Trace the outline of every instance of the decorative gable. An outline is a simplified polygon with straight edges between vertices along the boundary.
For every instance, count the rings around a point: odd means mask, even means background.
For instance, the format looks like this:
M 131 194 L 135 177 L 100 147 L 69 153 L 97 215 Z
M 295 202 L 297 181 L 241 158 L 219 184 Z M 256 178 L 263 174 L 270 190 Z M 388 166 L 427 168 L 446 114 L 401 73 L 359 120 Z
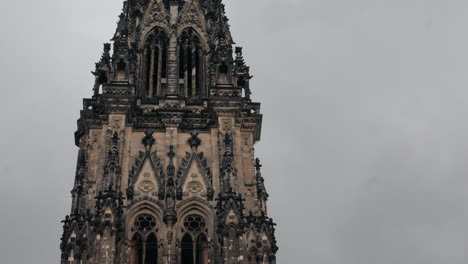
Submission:
M 158 181 L 152 166 L 151 163 L 150 159 L 146 159 L 141 169 L 136 178 L 136 182 L 135 184 L 134 191 L 137 196 L 140 195 L 150 195 L 155 196 L 157 195 L 157 191 L 159 186 Z
M 239 221 L 238 217 L 234 211 L 235 210 L 230 210 L 228 214 L 227 213 L 226 221 L 226 225 L 236 225 L 240 222 Z
M 144 16 L 143 28 L 145 28 L 153 25 L 157 23 L 166 24 L 168 24 L 169 20 L 169 16 L 170 17 L 165 8 L 163 8 L 163 4 L 159 1 L 151 1 L 151 2 Z
M 130 201 L 136 197 L 157 197 L 161 198 L 162 194 L 163 194 L 161 189 L 163 186 L 162 182 L 163 180 L 163 171 L 161 161 L 156 155 L 156 152 L 152 152 L 151 155 L 149 149 L 145 152 L 140 152 L 139 157 L 135 160 L 135 164 L 132 167 L 129 174 L 129 185 L 127 191 L 127 197 Z
M 178 199 L 180 199 L 195 196 L 207 197 L 209 201 L 212 200 L 214 193 L 212 185 L 212 177 L 211 172 L 207 164 L 207 162 L 202 153 L 189 153 L 187 152 L 178 171 L 178 177 L 179 181 L 178 190 Z
M 179 17 L 179 24 L 182 25 L 196 25 L 203 29 L 202 24 L 204 21 L 204 17 L 193 1 L 190 1 L 189 3 L 184 6 Z

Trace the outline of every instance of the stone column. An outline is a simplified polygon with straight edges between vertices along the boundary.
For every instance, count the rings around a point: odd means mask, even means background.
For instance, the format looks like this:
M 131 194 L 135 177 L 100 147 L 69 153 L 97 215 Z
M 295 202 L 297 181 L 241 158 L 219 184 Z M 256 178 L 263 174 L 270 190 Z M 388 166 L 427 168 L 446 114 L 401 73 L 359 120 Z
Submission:
M 184 44 L 183 62 L 184 76 L 184 92 L 186 97 L 190 97 L 191 96 L 188 92 L 188 72 L 189 70 L 188 57 L 190 54 L 189 52 L 190 46 Z
M 151 46 L 151 56 L 150 67 L 149 84 L 149 92 L 148 96 L 151 97 L 153 96 L 154 77 L 155 73 L 154 72 L 155 54 L 155 46 Z
M 197 67 L 198 67 L 196 59 L 196 54 L 197 50 L 194 46 L 191 51 L 192 61 L 190 70 L 192 79 L 191 78 L 192 84 L 192 93 L 190 96 L 194 97 L 196 96 L 197 86 L 196 82 L 197 74 Z
M 163 45 L 161 45 L 158 50 L 159 51 L 158 58 L 158 65 L 157 80 L 156 95 L 159 96 L 162 94 L 161 89 L 162 70 L 163 56 Z
M 167 92 L 168 96 L 177 96 L 178 92 L 178 70 L 177 49 L 177 39 L 174 31 L 170 38 L 168 50 L 168 67 L 167 80 L 168 78 Z
M 178 64 L 177 47 L 176 24 L 178 16 L 178 1 L 170 1 L 170 23 L 172 28 L 172 32 L 170 35 L 168 50 L 168 57 L 167 80 L 167 94 L 169 97 L 172 96 L 174 97 L 178 95 Z

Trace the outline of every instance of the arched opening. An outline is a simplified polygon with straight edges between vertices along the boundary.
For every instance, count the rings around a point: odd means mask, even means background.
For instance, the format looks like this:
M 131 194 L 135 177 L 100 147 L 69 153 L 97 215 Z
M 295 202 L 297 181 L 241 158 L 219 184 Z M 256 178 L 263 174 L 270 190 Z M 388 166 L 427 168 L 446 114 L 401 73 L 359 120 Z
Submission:
M 144 89 L 140 91 L 141 95 L 147 97 L 162 96 L 167 87 L 167 75 L 168 41 L 167 35 L 162 28 L 155 27 L 149 34 L 145 43 L 143 51 L 143 68 L 142 81 Z
M 124 60 L 122 59 L 121 58 L 117 64 L 117 69 L 116 80 L 119 81 L 123 81 L 127 79 L 126 66 L 126 64 Z
M 206 233 L 207 232 L 205 219 L 202 216 L 195 214 L 185 217 L 182 230 L 185 232 L 183 236 L 181 246 L 181 264 L 209 264 L 209 245 Z
M 228 84 L 228 73 L 229 69 L 227 64 L 224 62 L 219 66 L 218 83 L 221 84 Z
M 240 247 L 237 232 L 238 227 L 236 225 L 232 224 L 228 227 L 227 246 L 226 258 L 229 259 L 227 260 L 233 261 L 239 257 L 240 253 Z
M 264 262 L 269 264 L 272 263 L 272 259 L 271 257 L 270 250 L 266 248 L 263 251 L 262 257 Z
M 105 73 L 101 74 L 100 73 L 98 80 L 100 84 L 104 84 L 107 83 L 107 77 Z
M 240 77 L 237 82 L 237 86 L 238 86 L 244 89 L 246 88 L 246 82 L 244 77 Z
M 194 98 L 202 96 L 203 76 L 203 54 L 200 39 L 199 37 L 193 29 L 188 29 L 183 31 L 179 40 L 179 87 L 180 89 L 186 97 Z
M 197 241 L 196 260 L 196 264 L 208 264 L 208 258 L 209 260 L 208 251 L 208 242 L 206 237 L 204 234 L 200 234 L 198 237 Z
M 102 88 L 104 83 L 105 85 L 108 81 L 108 79 L 105 71 L 100 70 L 99 73 L 97 73 L 95 80 L 94 91 L 94 95 L 96 96 L 104 92 Z
M 247 260 L 247 264 L 257 264 L 258 262 L 258 257 L 257 257 L 258 255 L 257 250 L 255 248 L 251 248 L 248 252 Z
M 130 244 L 130 264 L 158 264 L 158 242 L 156 234 L 157 231 L 155 218 L 151 215 L 146 214 L 142 214 L 137 217 L 133 225 L 134 234 Z
M 157 264 L 158 254 L 157 239 L 154 233 L 152 233 L 147 239 L 145 247 L 146 252 L 145 260 L 145 264 Z
M 182 250 L 181 255 L 181 264 L 194 264 L 194 249 L 193 240 L 190 234 L 186 233 L 188 234 L 185 234 L 182 240 L 181 246 Z
M 208 240 L 204 234 L 200 234 L 197 239 L 195 244 L 191 235 L 187 232 L 182 239 L 181 249 L 182 247 L 181 256 L 181 264 L 209 264 L 209 251 Z
M 106 75 L 105 74 L 101 74 L 98 79 L 99 86 L 98 89 L 98 94 L 103 93 L 103 84 L 106 84 L 108 81 L 108 79 Z
M 130 264 L 143 264 L 143 242 L 142 238 L 140 234 L 136 233 L 133 237 L 132 241 L 131 242 Z

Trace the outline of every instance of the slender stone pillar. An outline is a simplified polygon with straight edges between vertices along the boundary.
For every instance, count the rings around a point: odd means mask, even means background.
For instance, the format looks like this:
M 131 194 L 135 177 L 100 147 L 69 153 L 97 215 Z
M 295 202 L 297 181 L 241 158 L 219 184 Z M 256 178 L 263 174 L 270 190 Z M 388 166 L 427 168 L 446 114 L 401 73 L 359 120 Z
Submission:
M 161 45 L 158 50 L 159 51 L 158 58 L 158 65 L 157 80 L 156 95 L 159 96 L 162 94 L 161 89 L 162 70 L 163 56 L 163 46 Z
M 189 69 L 188 60 L 190 46 L 189 45 L 185 45 L 184 47 L 183 60 L 184 78 L 184 92 L 186 97 L 189 97 L 190 95 L 188 92 L 188 67 Z
M 194 47 L 191 51 L 192 60 L 191 67 L 190 72 L 191 70 L 191 74 L 192 80 L 191 78 L 192 84 L 192 92 L 191 96 L 194 97 L 197 95 L 197 89 L 198 89 L 196 81 L 197 75 L 197 70 L 198 66 L 197 64 L 196 55 L 197 49 Z
M 168 77 L 167 75 L 168 81 L 168 95 L 171 96 L 176 96 L 178 93 L 178 66 L 177 45 L 177 39 L 175 35 L 175 33 L 173 33 L 170 38 L 168 50 Z
M 178 15 L 178 1 L 170 1 L 170 22 L 173 31 L 170 35 L 168 50 L 168 56 L 167 83 L 168 81 L 167 88 L 167 96 L 178 96 L 178 67 L 177 44 L 177 38 L 175 30 L 176 30 L 175 24 L 177 23 Z
M 155 48 L 153 45 L 151 48 L 151 58 L 150 67 L 149 84 L 149 97 L 152 97 L 153 95 L 154 74 L 154 70 L 155 52 Z

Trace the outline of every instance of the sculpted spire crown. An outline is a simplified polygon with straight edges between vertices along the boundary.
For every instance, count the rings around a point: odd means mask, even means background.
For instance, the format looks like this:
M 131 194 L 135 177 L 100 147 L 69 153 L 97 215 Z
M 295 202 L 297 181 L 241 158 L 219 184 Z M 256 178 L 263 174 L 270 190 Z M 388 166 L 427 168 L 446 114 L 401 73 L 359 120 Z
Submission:
M 233 57 L 233 42 L 225 12 L 225 8 L 221 0 L 127 0 L 124 4 L 113 39 L 113 55 L 109 55 L 110 47 L 106 46 L 101 62 L 96 64 L 96 69 L 93 73 L 96 77 L 94 89 L 96 98 L 100 93 L 101 85 L 103 93 L 131 95 L 142 99 L 142 104 L 160 104 L 161 99 L 182 99 L 189 104 L 196 104 L 200 105 L 210 97 L 243 97 L 250 101 L 250 89 L 248 83 L 251 77 L 248 72 L 249 67 L 245 65 L 240 47 L 236 49 L 236 58 Z

